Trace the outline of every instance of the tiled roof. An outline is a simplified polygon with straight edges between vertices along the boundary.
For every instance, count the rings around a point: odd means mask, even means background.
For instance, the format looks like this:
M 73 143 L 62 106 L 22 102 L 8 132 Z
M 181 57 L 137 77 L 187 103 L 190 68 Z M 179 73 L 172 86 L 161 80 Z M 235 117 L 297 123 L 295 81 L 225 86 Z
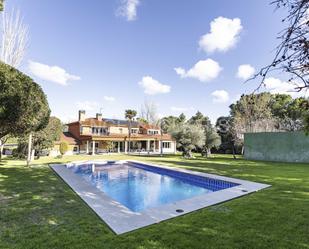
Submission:
M 128 127 L 129 125 L 129 121 L 125 120 L 115 119 L 105 119 L 99 120 L 96 118 L 88 118 L 83 121 L 78 121 L 70 123 L 68 125 L 76 123 L 79 123 L 85 126 L 107 126 L 107 127 L 111 126 L 124 127 Z M 136 121 L 132 121 L 131 123 L 131 127 L 133 128 L 137 128 L 141 127 L 145 129 L 155 129 L 159 130 L 161 128 L 159 127 L 154 125 L 142 123 Z
M 55 144 L 60 144 L 62 142 L 66 141 L 68 144 L 73 145 L 77 145 L 79 144 L 79 140 L 78 140 L 69 132 L 63 132 L 60 137 L 60 140 L 55 142 L 57 143 Z

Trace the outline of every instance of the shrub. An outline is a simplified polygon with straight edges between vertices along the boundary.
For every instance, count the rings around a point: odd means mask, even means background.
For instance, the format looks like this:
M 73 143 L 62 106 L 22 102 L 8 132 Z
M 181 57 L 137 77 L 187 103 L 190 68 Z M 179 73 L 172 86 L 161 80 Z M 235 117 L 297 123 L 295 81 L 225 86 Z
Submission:
M 61 142 L 60 144 L 60 148 L 59 148 L 61 156 L 62 155 L 64 155 L 68 150 L 68 143 L 66 142 Z

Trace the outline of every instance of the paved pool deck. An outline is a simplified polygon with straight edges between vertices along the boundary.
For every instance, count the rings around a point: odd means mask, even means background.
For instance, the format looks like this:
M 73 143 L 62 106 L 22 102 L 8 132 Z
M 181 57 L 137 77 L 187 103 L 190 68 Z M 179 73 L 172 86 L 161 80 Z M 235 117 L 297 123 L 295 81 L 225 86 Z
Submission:
M 195 211 L 203 208 L 237 198 L 261 190 L 270 186 L 270 185 L 232 178 L 188 170 L 152 164 L 132 160 L 120 161 L 120 163 L 133 162 L 144 164 L 148 166 L 157 167 L 185 173 L 239 184 L 239 185 L 229 188 L 201 195 L 191 198 L 159 206 L 159 207 L 147 209 L 141 212 L 134 212 L 111 198 L 94 186 L 87 182 L 81 177 L 68 168 L 67 165 L 104 163 L 107 161 L 98 160 L 94 161 L 80 161 L 67 164 L 52 164 L 50 166 L 88 205 L 116 234 L 122 234 L 169 219 Z M 181 214 L 175 210 L 182 210 Z

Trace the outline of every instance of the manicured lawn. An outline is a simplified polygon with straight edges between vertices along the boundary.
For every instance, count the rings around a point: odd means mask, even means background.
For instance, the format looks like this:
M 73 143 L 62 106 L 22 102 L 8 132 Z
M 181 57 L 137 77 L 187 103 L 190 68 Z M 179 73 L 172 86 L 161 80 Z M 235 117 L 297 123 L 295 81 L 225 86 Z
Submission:
M 271 184 L 271 188 L 237 199 L 154 225 L 122 235 L 116 236 L 76 194 L 60 179 L 54 174 L 47 164 L 49 162 L 79 160 L 94 157 L 86 156 L 74 156 L 61 159 L 40 159 L 30 168 L 26 168 L 22 162 L 7 160 L 0 162 L 0 248 L 108 248 L 114 249 L 125 248 L 149 249 L 156 248 L 183 248 L 187 249 L 204 248 L 309 248 L 309 164 L 268 163 L 264 162 L 246 161 L 242 159 L 234 160 L 228 156 L 218 156 L 207 160 L 199 157 L 191 160 L 185 160 L 178 156 L 154 157 L 128 157 L 136 160 L 149 161 L 166 165 L 185 168 Z M 125 159 L 129 156 L 101 156 L 101 158 L 116 159 Z

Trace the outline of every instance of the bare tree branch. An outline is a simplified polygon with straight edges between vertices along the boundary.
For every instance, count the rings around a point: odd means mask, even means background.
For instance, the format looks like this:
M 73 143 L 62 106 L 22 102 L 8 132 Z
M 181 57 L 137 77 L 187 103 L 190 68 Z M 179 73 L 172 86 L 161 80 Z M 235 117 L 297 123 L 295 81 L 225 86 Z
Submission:
M 0 58 L 3 62 L 12 66 L 16 68 L 20 65 L 24 57 L 28 44 L 28 26 L 24 24 L 23 19 L 20 14 L 19 10 L 15 11 L 14 9 L 9 13 L 5 10 L 2 16 L 2 29 Z

